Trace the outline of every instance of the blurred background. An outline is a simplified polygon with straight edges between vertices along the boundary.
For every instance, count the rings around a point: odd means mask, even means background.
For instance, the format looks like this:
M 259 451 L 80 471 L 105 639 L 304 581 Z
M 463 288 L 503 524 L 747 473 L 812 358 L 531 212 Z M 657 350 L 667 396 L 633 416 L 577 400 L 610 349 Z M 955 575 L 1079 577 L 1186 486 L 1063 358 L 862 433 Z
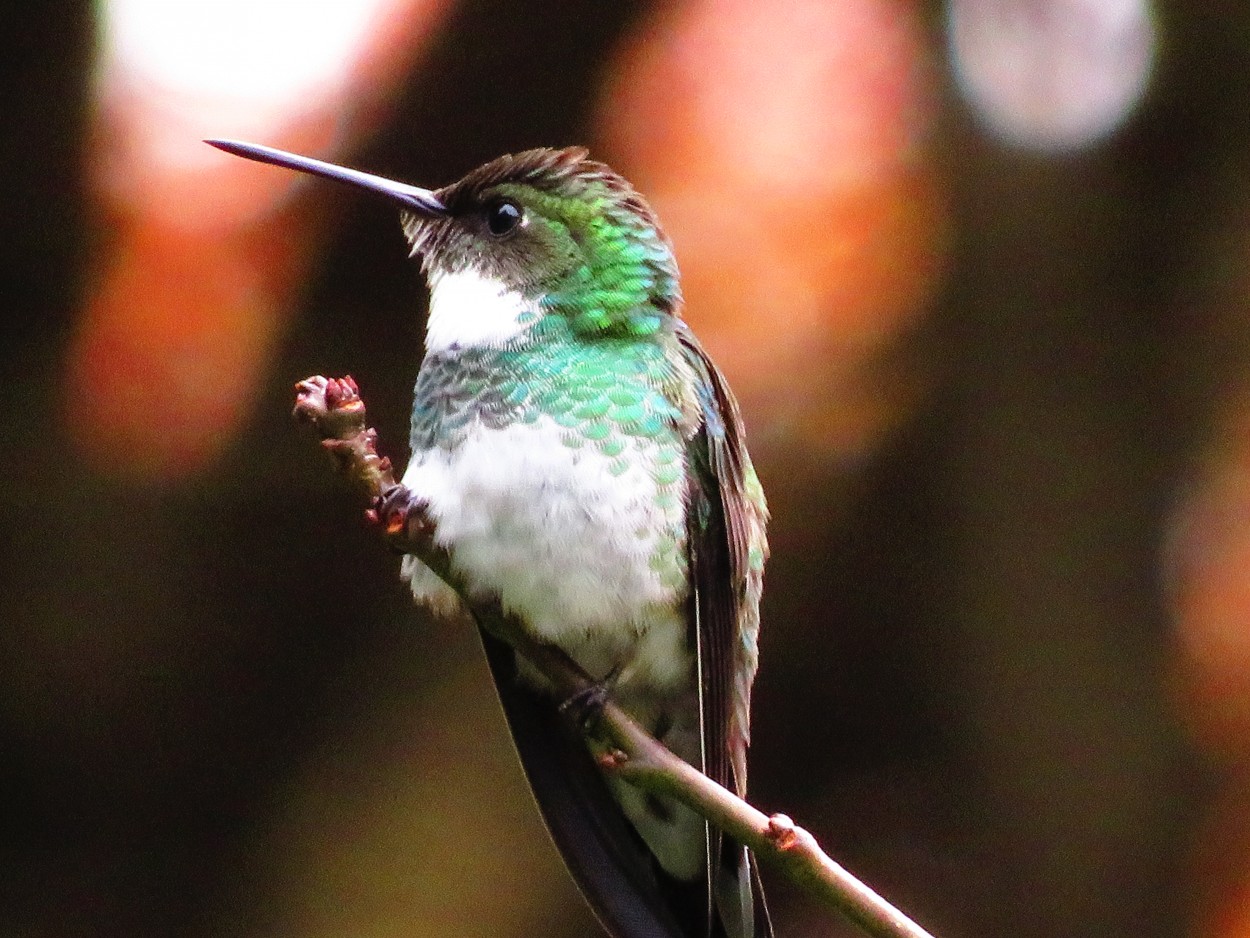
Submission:
M 753 801 L 809 825 L 833 854 L 935 932 L 950 936 L 1250 936 L 1250 7 L 1224 0 L 694 0 L 605 4 L 587 0 L 187 0 L 31 2 L 0 38 L 5 107 L 0 119 L 0 788 L 0 936 L 566 936 L 599 934 L 544 833 L 518 771 L 472 630 L 413 611 L 396 570 L 311 437 L 289 421 L 293 382 L 313 373 L 356 375 L 387 449 L 401 462 L 426 298 L 390 207 L 345 190 L 224 156 L 198 142 L 204 135 L 249 138 L 436 187 L 500 152 L 585 142 L 650 195 L 677 244 L 692 322 L 738 391 L 774 515 L 752 759 Z M 772 876 L 772 905 L 782 936 L 852 934 Z

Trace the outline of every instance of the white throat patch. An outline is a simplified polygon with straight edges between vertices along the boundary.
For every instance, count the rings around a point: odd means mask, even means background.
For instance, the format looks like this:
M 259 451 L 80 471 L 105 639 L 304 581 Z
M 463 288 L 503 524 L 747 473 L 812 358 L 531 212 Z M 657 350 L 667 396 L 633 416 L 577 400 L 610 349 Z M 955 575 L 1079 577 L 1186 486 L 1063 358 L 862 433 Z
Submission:
M 442 352 L 457 347 L 498 347 L 525 331 L 534 319 L 534 304 L 518 293 L 509 290 L 499 281 L 470 269 L 454 273 L 435 273 L 429 280 L 431 295 L 426 335 L 426 349 L 428 353 Z

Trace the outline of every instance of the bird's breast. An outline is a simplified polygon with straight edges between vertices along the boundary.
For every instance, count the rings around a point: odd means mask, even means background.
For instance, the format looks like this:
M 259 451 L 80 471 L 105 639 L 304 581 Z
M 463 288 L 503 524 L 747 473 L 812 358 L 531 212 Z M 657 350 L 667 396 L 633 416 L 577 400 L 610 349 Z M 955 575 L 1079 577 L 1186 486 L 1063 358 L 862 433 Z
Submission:
M 564 647 L 590 671 L 606 671 L 628 656 L 642 635 L 657 645 L 655 662 L 644 663 L 650 671 L 682 666 L 685 637 L 681 608 L 686 594 L 684 448 L 676 434 L 645 437 L 614 433 L 590 440 L 549 415 L 531 416 L 500 427 L 477 423 L 452 447 L 434 447 L 414 454 L 403 483 L 428 502 L 440 540 L 471 593 L 497 596 L 506 609 L 518 615 L 538 637 Z

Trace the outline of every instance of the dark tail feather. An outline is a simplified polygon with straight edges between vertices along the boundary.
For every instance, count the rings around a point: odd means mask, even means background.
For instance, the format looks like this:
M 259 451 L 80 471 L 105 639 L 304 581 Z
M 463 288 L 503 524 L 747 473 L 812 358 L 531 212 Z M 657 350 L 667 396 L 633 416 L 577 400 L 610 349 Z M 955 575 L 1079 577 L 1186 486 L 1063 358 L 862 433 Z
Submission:
M 518 683 L 514 650 L 486 632 L 480 632 L 484 649 L 518 754 L 545 823 L 568 868 L 599 921 L 614 938 L 774 938 L 754 858 L 728 838 L 722 840 L 724 853 L 717 885 L 713 883 L 715 912 L 709 917 L 707 886 L 702 880 L 686 883 L 664 874 L 619 807 L 583 742 L 560 716 L 551 701 Z
M 651 856 L 610 793 L 582 740 L 577 738 L 549 700 L 518 684 L 514 652 L 505 644 L 482 631 L 484 648 L 520 759 L 549 832 L 592 910 L 608 932 L 617 938 L 693 938 L 676 917 L 668 882 L 662 885 Z
M 723 934 L 728 938 L 773 938 L 773 931 L 755 858 L 748 850 L 727 837 L 723 840 L 722 857 L 716 881 L 713 885 L 713 899 L 724 932 L 713 931 L 713 935 Z

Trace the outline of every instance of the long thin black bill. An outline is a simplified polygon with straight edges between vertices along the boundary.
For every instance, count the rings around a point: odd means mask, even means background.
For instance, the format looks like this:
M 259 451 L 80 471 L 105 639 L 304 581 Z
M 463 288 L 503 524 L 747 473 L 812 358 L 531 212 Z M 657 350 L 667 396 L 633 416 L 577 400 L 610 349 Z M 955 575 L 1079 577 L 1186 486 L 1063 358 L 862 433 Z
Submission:
M 273 148 L 239 141 L 220 139 L 209 139 L 204 142 L 226 152 L 249 159 L 307 173 L 362 188 L 382 195 L 421 215 L 446 215 L 447 209 L 433 191 Z

